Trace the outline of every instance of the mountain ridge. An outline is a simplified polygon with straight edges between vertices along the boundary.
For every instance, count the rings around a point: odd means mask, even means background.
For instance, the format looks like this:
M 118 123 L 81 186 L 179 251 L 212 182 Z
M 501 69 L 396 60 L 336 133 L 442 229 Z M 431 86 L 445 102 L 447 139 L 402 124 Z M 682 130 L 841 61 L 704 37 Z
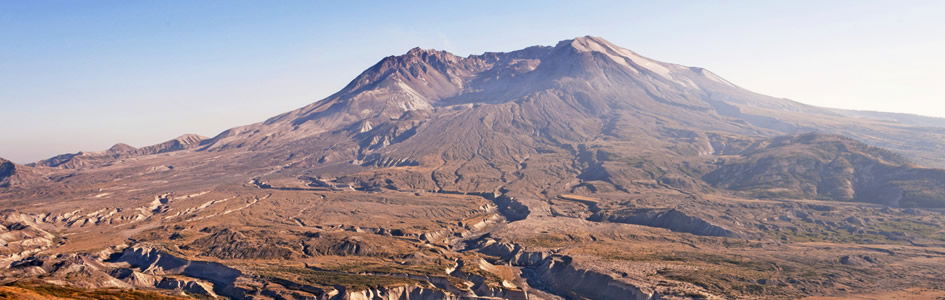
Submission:
M 55 156 L 51 158 L 27 164 L 26 165 L 32 167 L 48 167 L 72 169 L 87 167 L 94 167 L 108 164 L 120 159 L 138 156 L 151 155 L 193 148 L 208 138 L 195 134 L 185 134 L 161 143 L 138 148 L 122 143 L 117 143 L 106 150 L 95 152 L 81 152 L 63 154 Z

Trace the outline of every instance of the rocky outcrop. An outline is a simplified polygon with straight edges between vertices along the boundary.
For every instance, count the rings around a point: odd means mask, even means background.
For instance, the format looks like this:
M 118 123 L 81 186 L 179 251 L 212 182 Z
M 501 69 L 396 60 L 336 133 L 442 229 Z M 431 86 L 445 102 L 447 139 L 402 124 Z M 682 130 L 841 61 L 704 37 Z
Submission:
M 458 295 L 424 283 L 373 287 L 365 289 L 351 289 L 340 286 L 326 289 L 277 278 L 269 278 L 273 283 L 257 287 L 257 283 L 245 282 L 240 271 L 215 262 L 193 261 L 176 257 L 166 252 L 146 247 L 129 247 L 109 261 L 113 263 L 124 263 L 133 269 L 118 269 L 113 275 L 136 286 L 178 290 L 189 294 L 215 297 L 217 294 L 235 299 L 249 299 L 255 294 L 267 295 L 298 296 L 307 295 L 313 299 L 369 299 L 373 300 L 434 299 L 460 299 Z
M 276 245 L 277 243 L 268 237 L 274 234 L 262 232 L 242 232 L 226 228 L 217 231 L 206 237 L 197 240 L 190 244 L 190 247 L 197 249 L 202 249 L 204 255 L 225 259 L 287 259 L 292 257 L 292 252 L 290 249 Z
M 211 290 L 213 289 L 212 285 L 198 280 L 169 277 L 165 277 L 155 285 L 156 288 L 161 289 L 177 290 L 189 294 L 206 296 L 215 298 L 218 296 Z
M 217 294 L 233 298 L 242 299 L 245 292 L 234 285 L 237 278 L 243 274 L 239 271 L 216 262 L 194 261 L 180 258 L 165 252 L 150 247 L 128 247 L 108 261 L 114 263 L 126 263 L 129 267 L 136 268 L 138 272 L 146 274 L 173 275 L 181 275 L 204 280 L 213 284 L 212 291 Z M 194 281 L 182 280 L 175 280 L 164 278 L 156 284 L 177 289 L 196 291 L 205 290 L 209 287 L 205 284 Z
M 387 157 L 377 154 L 371 154 L 366 156 L 359 160 L 355 160 L 353 163 L 358 165 L 365 166 L 375 167 L 380 168 L 399 167 L 404 166 L 418 166 L 419 162 L 415 160 L 408 158 L 399 158 Z
M 284 280 L 275 279 L 273 283 L 267 284 L 265 289 L 259 292 L 260 294 L 278 299 L 308 299 L 327 300 L 331 299 L 358 300 L 414 300 L 469 299 L 469 297 L 462 297 L 438 288 L 422 284 L 411 284 L 381 287 L 375 287 L 364 289 L 347 289 L 343 287 L 325 289 Z
M 75 228 L 93 226 L 128 224 L 142 221 L 156 214 L 167 212 L 170 207 L 168 202 L 172 199 L 170 194 L 155 195 L 154 199 L 145 205 L 131 208 L 106 207 L 95 210 L 89 210 L 81 208 L 70 211 L 51 213 L 28 213 L 11 210 L 0 212 L 0 218 L 8 220 L 22 220 L 27 224 L 33 224 L 43 228 Z M 111 193 L 99 193 L 96 198 L 107 198 Z
M 349 129 L 356 132 L 353 137 L 358 143 L 362 151 L 368 151 L 375 150 L 401 142 L 413 136 L 417 131 L 417 127 L 422 123 L 418 121 L 392 122 L 381 124 L 375 128 L 370 121 L 363 121 Z
M 17 265 L 24 266 L 31 256 L 56 245 L 55 239 L 55 235 L 40 228 L 30 219 L 18 213 L 17 212 L 3 212 L 0 216 L 0 269 L 11 267 Z
M 571 258 L 566 256 L 552 256 L 536 266 L 531 266 L 528 271 L 532 273 L 531 279 L 540 281 L 545 286 L 557 294 L 564 295 L 569 298 L 608 299 L 621 299 L 646 300 L 659 299 L 659 296 L 653 293 L 645 292 L 634 286 L 618 281 L 612 276 L 588 270 L 578 269 L 572 262 Z
M 524 220 L 530 213 L 529 208 L 525 205 L 518 201 L 513 197 L 506 194 L 506 191 L 502 190 L 502 191 L 490 193 L 466 193 L 472 195 L 477 195 L 493 202 L 496 206 L 501 215 L 505 217 L 507 221 L 511 222 L 515 221 Z M 458 192 L 453 192 L 439 191 L 445 193 L 456 193 Z
M 490 238 L 484 238 L 478 242 L 477 246 L 479 252 L 501 258 L 515 266 L 524 267 L 523 273 L 529 281 L 529 284 L 568 298 L 609 299 L 639 299 L 644 300 L 659 299 L 660 295 L 650 291 L 644 291 L 637 287 L 618 280 L 612 276 L 591 270 L 579 268 L 575 265 L 570 257 L 539 251 L 529 251 L 520 245 L 500 242 Z
M 186 294 L 214 298 L 218 297 L 213 290 L 213 285 L 208 282 L 188 277 L 175 275 L 164 276 L 159 272 L 154 272 L 154 270 L 149 274 L 143 273 L 138 270 L 126 268 L 118 268 L 111 271 L 110 275 L 134 287 L 141 288 L 154 288 L 168 290 L 174 290 Z
M 513 265 L 520 266 L 532 266 L 541 264 L 545 260 L 549 258 L 552 254 L 550 252 L 528 251 L 523 247 L 517 244 L 507 243 L 500 242 L 490 238 L 485 238 L 475 243 L 475 248 L 480 252 L 489 255 L 499 257 Z
M 374 288 L 354 291 L 347 291 L 342 297 L 347 300 L 426 300 L 443 299 L 448 300 L 457 299 L 461 299 L 461 297 L 433 288 L 416 285 L 408 285 L 406 286 L 401 286 Z

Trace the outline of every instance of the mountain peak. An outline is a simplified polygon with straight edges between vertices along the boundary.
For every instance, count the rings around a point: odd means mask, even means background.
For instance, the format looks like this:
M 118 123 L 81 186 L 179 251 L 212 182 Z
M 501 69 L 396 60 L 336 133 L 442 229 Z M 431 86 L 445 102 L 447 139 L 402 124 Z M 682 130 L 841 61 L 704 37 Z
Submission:
M 447 51 L 434 49 L 426 49 L 418 47 L 414 47 L 402 55 L 388 57 L 385 61 L 394 62 L 402 66 L 407 65 L 411 65 L 419 62 L 432 63 L 455 63 L 462 59 L 462 58 Z
M 136 148 L 127 144 L 123 143 L 117 143 L 111 147 L 106 151 L 109 153 L 126 153 L 131 152 L 136 150 Z
M 614 62 L 627 68 L 636 73 L 644 72 L 657 75 L 664 78 L 669 79 L 673 77 L 672 64 L 663 63 L 640 55 L 630 50 L 623 48 L 612 43 L 603 38 L 589 35 L 568 40 L 563 40 L 556 45 L 556 49 L 567 49 L 582 54 L 601 54 L 608 58 Z
M 561 41 L 558 46 L 565 44 L 578 50 L 583 52 L 598 51 L 604 50 L 601 48 L 620 48 L 603 38 L 587 35 L 588 36 L 577 37 L 573 39 Z
M 554 47 L 559 48 L 571 48 L 578 52 L 596 52 L 609 53 L 613 54 L 620 51 L 618 50 L 625 50 L 618 46 L 601 37 L 597 37 L 588 35 L 587 36 L 583 36 L 561 41 Z
M 442 54 L 449 53 L 446 51 L 438 50 L 430 48 L 431 49 L 426 49 L 419 47 L 415 47 L 411 49 L 404 55 L 410 56 L 427 55 L 431 55 Z

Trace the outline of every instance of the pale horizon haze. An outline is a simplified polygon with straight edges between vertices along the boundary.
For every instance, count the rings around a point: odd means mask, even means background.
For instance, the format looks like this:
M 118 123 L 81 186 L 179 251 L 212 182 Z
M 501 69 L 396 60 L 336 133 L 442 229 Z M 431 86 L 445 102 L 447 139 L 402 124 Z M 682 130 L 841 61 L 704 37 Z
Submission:
M 706 68 L 741 87 L 760 93 L 824 107 L 906 113 L 945 118 L 945 1 L 580 1 L 480 1 L 465 3 L 413 1 L 404 2 L 232 1 L 0 1 L 0 111 L 4 120 L 0 136 L 0 157 L 22 164 L 64 153 L 103 150 L 118 142 L 138 147 L 155 144 L 189 132 L 211 137 L 228 128 L 253 123 L 327 97 L 384 56 L 399 55 L 414 47 L 442 49 L 463 56 L 490 51 L 511 51 L 534 45 L 553 45 L 559 41 L 585 35 L 597 36 L 656 60 Z

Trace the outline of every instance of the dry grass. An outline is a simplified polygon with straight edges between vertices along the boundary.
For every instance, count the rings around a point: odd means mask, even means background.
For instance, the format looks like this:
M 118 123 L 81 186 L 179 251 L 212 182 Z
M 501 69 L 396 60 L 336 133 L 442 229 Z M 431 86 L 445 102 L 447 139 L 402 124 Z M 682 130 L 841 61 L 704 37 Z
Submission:
M 15 283 L 8 285 L 0 286 L 0 299 L 21 300 L 44 299 L 106 300 L 168 300 L 189 299 L 180 297 L 172 296 L 146 291 L 111 289 L 85 289 L 41 283 Z

